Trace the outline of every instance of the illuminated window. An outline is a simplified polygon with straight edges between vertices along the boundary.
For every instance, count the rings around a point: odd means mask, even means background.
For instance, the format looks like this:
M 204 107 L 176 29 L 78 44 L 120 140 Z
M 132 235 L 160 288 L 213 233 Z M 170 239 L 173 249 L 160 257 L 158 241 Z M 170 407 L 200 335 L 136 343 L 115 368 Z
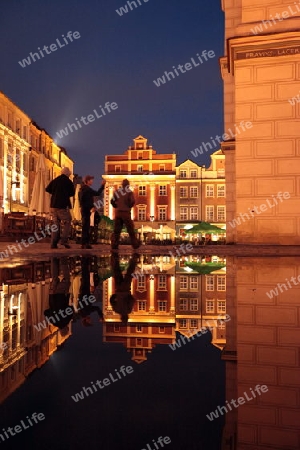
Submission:
M 120 165 L 116 165 L 115 168 L 115 172 L 121 172 L 121 166 Z
M 224 300 L 218 300 L 217 303 L 217 312 L 220 313 L 226 313 L 226 301 Z
M 146 311 L 146 301 L 138 301 L 138 311 Z
M 185 319 L 179 319 L 179 328 L 182 329 L 186 329 L 187 327 L 187 320 Z
M 179 173 L 180 178 L 187 178 L 187 171 L 185 170 L 180 170 L 180 175 Z
M 138 173 L 139 172 L 143 172 L 143 165 L 138 165 L 137 168 Z
M 188 288 L 188 277 L 186 276 L 180 276 L 180 290 L 187 290 Z
M 188 299 L 184 298 L 180 298 L 180 300 L 179 307 L 180 311 L 187 311 L 188 309 Z
M 158 311 L 162 312 L 166 312 L 167 304 L 167 302 L 165 301 L 158 301 Z
M 180 207 L 180 220 L 188 220 L 188 208 L 186 207 Z
M 198 187 L 190 187 L 190 197 L 193 198 L 197 198 L 198 196 Z
M 138 221 L 145 221 L 146 219 L 146 208 L 144 207 L 138 207 L 137 210 L 137 215 Z
M 165 165 L 164 164 L 160 164 L 159 167 L 159 171 L 165 171 Z
M 207 199 L 209 197 L 214 197 L 214 185 L 206 185 L 206 195 Z
M 196 276 L 190 276 L 190 289 L 195 290 L 195 289 L 198 290 L 198 277 Z
M 187 198 L 188 196 L 188 188 L 186 187 L 180 187 L 179 191 L 180 197 L 181 198 Z
M 167 279 L 166 275 L 158 275 L 158 290 L 166 290 L 167 288 Z
M 220 222 L 225 222 L 226 220 L 225 206 L 217 206 L 217 221 Z
M 146 196 L 146 186 L 138 186 L 138 195 L 141 196 Z
M 206 221 L 209 222 L 213 222 L 214 220 L 214 206 L 206 206 Z
M 197 178 L 197 170 L 190 170 L 190 178 Z
M 214 300 L 206 300 L 206 313 L 214 313 Z
M 225 197 L 225 185 L 218 185 L 217 188 L 217 197 Z
M 198 328 L 198 320 L 196 319 L 191 319 L 190 322 L 190 328 Z
M 191 207 L 190 210 L 190 220 L 193 221 L 198 220 L 198 207 Z
M 224 276 L 217 276 L 217 290 L 220 291 L 226 291 L 226 277 Z
M 193 311 L 197 311 L 198 309 L 198 300 L 197 298 L 195 299 L 190 299 L 190 310 Z
M 160 185 L 159 188 L 159 196 L 166 196 L 167 194 L 167 186 L 165 185 Z
M 206 276 L 206 291 L 214 291 L 214 276 Z
M 137 327 L 136 325 L 136 332 L 142 332 L 143 330 L 142 326 L 138 325 Z
M 145 290 L 146 288 L 146 282 L 145 275 L 139 275 L 137 281 L 137 290 Z
M 158 207 L 158 219 L 159 221 L 163 221 L 167 220 L 166 209 L 166 207 Z

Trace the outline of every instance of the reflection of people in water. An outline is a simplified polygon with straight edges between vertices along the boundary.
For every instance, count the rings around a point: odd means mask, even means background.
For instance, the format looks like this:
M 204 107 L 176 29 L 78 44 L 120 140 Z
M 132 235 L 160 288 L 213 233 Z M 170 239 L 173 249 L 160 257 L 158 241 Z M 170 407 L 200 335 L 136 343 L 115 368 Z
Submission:
M 125 325 L 128 321 L 128 316 L 131 312 L 133 308 L 135 300 L 131 293 L 132 274 L 134 273 L 139 256 L 138 254 L 133 254 L 132 258 L 130 259 L 128 267 L 125 275 L 123 276 L 119 261 L 119 256 L 117 253 L 113 253 L 111 257 L 111 265 L 115 282 L 115 292 L 110 298 L 110 302 L 114 311 L 120 314 L 121 320 Z
M 82 276 L 81 283 L 78 300 L 78 313 L 81 318 L 83 326 L 92 326 L 92 321 L 90 316 L 95 310 L 99 316 L 99 321 L 103 321 L 103 314 L 99 306 L 93 305 L 93 303 L 97 301 L 96 295 L 90 294 L 92 289 L 94 293 L 95 288 L 94 283 L 100 282 L 98 277 L 93 277 L 93 285 L 91 288 L 90 271 L 90 267 L 92 259 L 89 257 L 82 257 L 81 266 L 82 272 Z
M 68 324 L 73 319 L 74 309 L 69 304 L 70 292 L 69 294 L 70 286 L 70 270 L 67 257 L 61 258 L 51 258 L 51 267 L 52 281 L 50 285 L 49 298 L 49 308 L 44 311 L 44 314 L 48 322 L 59 328 L 61 334 L 64 335 L 68 334 L 69 329 Z

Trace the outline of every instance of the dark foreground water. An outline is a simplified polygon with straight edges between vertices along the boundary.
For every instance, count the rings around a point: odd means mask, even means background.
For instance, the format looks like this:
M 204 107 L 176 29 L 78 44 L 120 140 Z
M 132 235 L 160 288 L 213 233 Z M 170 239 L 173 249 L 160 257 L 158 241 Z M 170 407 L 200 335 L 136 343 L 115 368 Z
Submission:
M 300 258 L 232 258 L 228 260 L 215 256 L 210 258 L 192 257 L 178 259 L 140 255 L 135 257 L 66 258 L 37 262 L 24 261 L 1 269 L 0 326 L 0 443 L 2 448 L 14 449 L 26 444 L 29 448 L 66 449 L 137 449 L 156 450 L 161 448 L 174 449 L 299 449 L 300 397 L 299 348 L 300 338 L 299 319 Z

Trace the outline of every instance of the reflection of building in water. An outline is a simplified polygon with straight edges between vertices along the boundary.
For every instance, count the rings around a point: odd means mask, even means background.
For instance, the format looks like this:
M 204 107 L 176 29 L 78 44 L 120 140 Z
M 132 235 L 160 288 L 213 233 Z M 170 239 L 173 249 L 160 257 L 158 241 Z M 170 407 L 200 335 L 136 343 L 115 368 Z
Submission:
M 300 386 L 299 353 L 300 333 L 299 310 L 300 278 L 300 258 L 240 258 L 229 259 L 230 274 L 236 274 L 236 298 L 229 296 L 227 301 L 236 307 L 237 325 L 232 319 L 228 324 L 229 338 L 237 326 L 237 371 L 232 370 L 232 365 L 227 361 L 227 375 L 228 389 L 226 395 L 228 401 L 242 397 L 257 385 L 267 385 L 268 391 L 235 409 L 237 420 L 237 440 L 233 434 L 234 428 L 226 413 L 225 440 L 227 444 L 223 449 L 254 449 L 265 450 L 299 449 L 299 426 Z M 234 384 L 237 384 L 237 392 L 229 391 Z M 234 350 L 233 343 L 228 350 Z M 235 441 L 235 446 L 229 445 Z
M 119 314 L 113 311 L 110 301 L 110 297 L 115 291 L 115 281 L 113 277 L 107 280 L 103 284 L 103 290 L 104 294 L 103 309 L 105 321 L 104 326 L 104 342 L 113 342 L 122 343 L 132 354 L 132 359 L 138 363 L 145 361 L 148 353 L 158 344 L 169 344 L 174 342 L 175 336 L 175 279 L 174 260 L 170 261 L 170 257 L 157 257 L 141 256 L 134 275 L 132 278 L 132 285 L 131 292 L 135 300 L 132 311 L 129 315 L 129 319 L 126 325 L 121 322 Z M 126 261 L 122 260 L 120 262 L 121 266 Z
M 216 270 L 206 275 L 204 275 L 186 266 L 184 262 L 199 260 L 201 263 L 201 257 L 197 256 L 179 257 L 176 267 L 176 331 L 177 331 L 188 338 L 194 335 L 203 327 L 213 327 L 212 331 L 212 343 L 222 349 L 226 341 L 226 323 L 219 320 L 226 318 L 226 276 L 225 269 Z M 223 262 L 222 258 L 214 257 L 206 257 L 207 262 Z M 203 258 L 203 265 L 205 265 L 205 258 Z
M 31 263 L 8 268 L 0 268 L 0 281 L 1 285 L 0 298 L 0 402 L 5 400 L 9 395 L 23 383 L 25 379 L 34 369 L 42 366 L 49 358 L 52 353 L 69 337 L 69 333 L 64 336 L 57 332 L 57 328 L 44 322 L 45 317 L 43 313 L 48 304 L 50 276 L 50 263 L 44 262 L 42 263 Z M 42 324 L 39 332 L 33 325 Z

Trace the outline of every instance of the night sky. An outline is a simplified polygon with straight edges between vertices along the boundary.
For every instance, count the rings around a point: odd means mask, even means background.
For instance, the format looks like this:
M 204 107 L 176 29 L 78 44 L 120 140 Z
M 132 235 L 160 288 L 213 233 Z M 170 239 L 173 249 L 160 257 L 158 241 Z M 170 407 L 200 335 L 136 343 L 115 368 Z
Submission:
M 0 89 L 61 145 L 75 162 L 75 172 L 82 174 L 90 173 L 101 177 L 104 165 L 104 157 L 108 154 L 122 154 L 138 134 L 144 135 L 159 153 L 177 153 L 179 163 L 188 158 L 193 159 L 199 164 L 209 164 L 210 159 L 208 153 L 195 160 L 190 152 L 203 142 L 223 132 L 223 101 L 219 59 L 223 55 L 224 39 L 224 19 L 220 1 L 202 2 L 194 0 L 139 0 L 141 6 L 134 8 L 121 16 L 115 10 L 125 5 L 125 0 L 11 0 L 1 5 L 0 25 L 2 34 L 0 45 L 1 58 L 0 77 Z M 197 53 L 201 54 L 203 50 L 214 50 L 215 56 L 186 72 L 169 81 L 157 88 L 153 82 L 167 71 L 197 59 Z M 107 102 L 116 102 L 119 108 L 87 124 L 59 139 L 56 133 L 78 118 L 92 114 L 95 108 L 99 116 L 100 108 Z M 18 62 L 47 45 L 49 54 L 43 51 L 44 57 L 22 67 Z M 66 44 L 62 36 L 66 36 L 69 31 L 78 32 L 80 37 Z M 57 44 L 56 52 L 49 49 L 51 44 Z

